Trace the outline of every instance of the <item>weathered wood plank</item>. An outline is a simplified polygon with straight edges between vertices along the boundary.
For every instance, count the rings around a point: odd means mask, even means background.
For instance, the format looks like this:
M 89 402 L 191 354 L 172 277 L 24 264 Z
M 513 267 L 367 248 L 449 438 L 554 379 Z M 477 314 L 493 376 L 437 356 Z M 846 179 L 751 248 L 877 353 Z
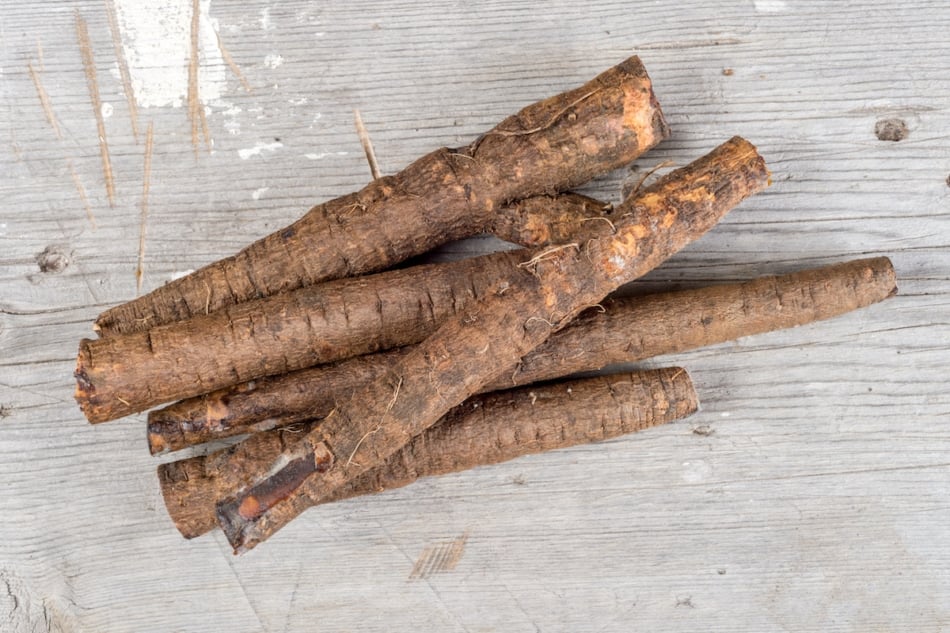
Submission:
M 134 138 L 103 2 L 12 3 L 0 3 L 0 429 L 0 629 L 15 631 L 275 631 L 334 630 L 571 631 L 682 630 L 945 630 L 950 624 L 950 439 L 944 426 L 949 416 L 950 311 L 950 159 L 950 9 L 941 1 L 839 3 L 830 1 L 628 2 L 339 3 L 205 1 L 200 70 L 212 150 L 194 153 L 187 105 L 138 107 L 139 142 Z M 144 290 L 226 254 L 299 216 L 311 204 L 358 188 L 370 177 L 352 123 L 352 108 L 360 108 L 384 172 L 393 172 L 433 147 L 463 143 L 526 103 L 576 85 L 635 51 L 644 58 L 675 136 L 636 164 L 640 173 L 664 159 L 682 165 L 735 133 L 758 144 L 774 172 L 775 186 L 731 214 L 720 227 L 626 292 L 731 281 L 871 254 L 890 255 L 899 273 L 900 296 L 844 318 L 662 359 L 691 369 L 704 410 L 685 422 L 626 438 L 418 483 L 406 489 L 314 510 L 249 556 L 233 559 L 220 536 L 182 542 L 164 512 L 144 440 L 143 415 L 91 428 L 71 400 L 75 344 L 101 309 L 134 296 L 144 154 L 141 132 L 151 120 L 156 132 L 146 239 Z M 114 208 L 105 193 L 96 128 L 73 24 L 77 7 L 89 25 L 117 194 Z M 420 556 L 468 535 L 454 570 L 411 575 Z M 629 169 L 592 182 L 585 191 L 616 201 Z M 902 118 L 910 132 L 900 142 L 878 141 L 874 124 L 885 118 Z M 444 248 L 436 257 L 454 257 L 499 246 L 493 239 L 477 239 Z M 50 126 L 28 66 L 33 65 L 63 138 Z M 188 45 L 175 60 L 152 60 L 159 70 L 187 73 Z M 252 90 L 247 93 L 215 44 L 214 30 Z M 161 0 L 171 25 L 192 3 Z M 115 1 L 120 22 L 132 20 L 133 3 Z M 166 93 L 143 83 L 140 104 Z

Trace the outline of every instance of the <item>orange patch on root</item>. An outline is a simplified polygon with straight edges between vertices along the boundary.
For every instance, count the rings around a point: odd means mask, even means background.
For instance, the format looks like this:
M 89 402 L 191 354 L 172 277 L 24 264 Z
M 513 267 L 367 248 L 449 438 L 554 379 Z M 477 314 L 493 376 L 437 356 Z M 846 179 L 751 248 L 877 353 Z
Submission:
M 649 234 L 649 230 L 641 225 L 633 225 L 626 228 L 613 240 L 608 244 L 604 254 L 603 268 L 609 277 L 616 277 L 623 274 L 629 262 L 635 259 L 639 251 L 639 241 Z
M 246 520 L 252 520 L 258 517 L 261 512 L 261 507 L 259 502 L 255 496 L 251 495 L 245 498 L 241 503 L 238 509 L 240 516 Z
M 222 421 L 228 417 L 229 413 L 227 405 L 219 398 L 209 398 L 206 402 L 206 425 L 210 428 L 219 428 Z
M 649 138 L 642 138 L 642 145 L 651 145 L 661 139 L 656 139 L 653 130 L 654 109 L 651 105 L 651 97 L 652 93 L 649 81 L 624 86 L 623 117 L 623 125 L 625 129 L 635 131 L 638 135 L 649 136 Z

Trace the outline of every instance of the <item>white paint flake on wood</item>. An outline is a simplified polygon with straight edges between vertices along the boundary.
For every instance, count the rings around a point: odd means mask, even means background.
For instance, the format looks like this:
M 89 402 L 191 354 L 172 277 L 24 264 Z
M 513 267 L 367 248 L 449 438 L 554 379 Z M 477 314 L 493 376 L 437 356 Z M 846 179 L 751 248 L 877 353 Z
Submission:
M 122 37 L 123 50 L 128 64 L 136 101 L 140 107 L 182 106 L 188 94 L 188 68 L 191 45 L 191 31 L 193 4 L 191 0 L 161 0 L 145 2 L 138 0 L 113 0 Z M 226 66 L 221 55 L 212 21 L 209 16 L 211 0 L 199 0 L 199 97 L 205 103 L 219 99 L 226 84 Z

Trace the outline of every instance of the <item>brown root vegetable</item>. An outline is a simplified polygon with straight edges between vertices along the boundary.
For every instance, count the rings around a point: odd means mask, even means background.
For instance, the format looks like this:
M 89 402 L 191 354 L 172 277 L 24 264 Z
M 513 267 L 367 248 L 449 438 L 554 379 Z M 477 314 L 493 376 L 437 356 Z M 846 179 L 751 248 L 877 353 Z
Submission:
M 682 418 L 697 410 L 697 398 L 686 370 L 679 368 L 663 369 L 575 380 L 474 396 L 451 411 L 377 468 L 371 469 L 323 501 L 333 501 L 405 486 L 422 477 L 444 474 L 505 461 L 524 455 L 608 439 Z M 310 429 L 314 423 L 305 423 L 299 430 L 276 429 L 259 434 L 223 451 L 159 466 L 158 475 L 166 507 L 178 530 L 189 539 L 216 528 L 215 503 L 252 483 L 252 476 L 278 459 L 302 431 Z
M 564 243 L 569 241 L 577 235 L 586 231 L 589 222 L 609 220 L 609 214 L 612 210 L 612 205 L 583 195 L 570 192 L 552 196 L 546 195 L 539 195 L 513 202 L 502 209 L 492 221 L 486 232 L 506 241 L 526 247 L 536 247 Z
M 363 277 L 336 280 L 232 306 L 204 315 L 138 332 L 81 341 L 76 371 L 77 383 L 76 398 L 88 420 L 93 423 L 111 420 L 166 402 L 200 394 L 241 382 L 418 342 L 449 317 L 471 304 L 525 260 L 524 251 L 494 253 L 467 261 L 425 265 Z
M 634 56 L 575 89 L 530 105 L 507 119 L 465 148 L 439 149 L 415 161 L 398 174 L 374 180 L 362 190 L 316 206 L 298 221 L 256 242 L 239 252 L 101 314 L 95 325 L 101 335 L 137 331 L 221 309 L 226 306 L 327 280 L 380 270 L 448 241 L 486 231 L 496 222 L 497 211 L 510 201 L 567 190 L 603 173 L 625 165 L 668 136 L 669 131 L 654 96 L 647 73 L 639 59 Z
M 522 262 L 527 251 L 496 253 L 453 263 L 412 267 L 358 278 L 336 280 L 245 303 L 149 330 L 81 341 L 77 367 L 77 401 L 90 422 L 102 422 L 140 411 L 156 404 L 204 393 L 246 380 L 418 342 L 450 316 L 463 309 Z M 539 239 L 560 238 L 588 230 L 590 219 L 606 219 L 603 213 L 611 206 L 575 193 L 555 198 L 540 198 L 519 203 L 527 212 L 518 217 L 535 219 L 530 225 L 507 224 L 501 233 L 529 233 Z
M 895 271 L 889 259 L 880 257 L 841 263 L 744 282 L 637 297 L 613 299 L 585 312 L 525 357 L 518 364 L 485 387 L 486 392 L 542 381 L 610 365 L 706 346 L 746 336 L 830 318 L 880 301 L 896 293 Z M 259 380 L 185 400 L 148 414 L 148 442 L 152 454 L 226 437 L 325 416 L 334 406 L 336 397 L 384 374 L 405 351 L 356 357 L 335 364 L 319 366 Z
M 445 323 L 433 334 L 411 350 L 385 375 L 363 386 L 341 403 L 328 416 L 248 488 L 217 505 L 217 516 L 226 536 L 236 551 L 244 551 L 263 541 L 311 505 L 327 498 L 371 467 L 377 466 L 459 403 L 480 390 L 586 308 L 598 303 L 617 287 L 639 277 L 712 228 L 729 209 L 768 184 L 768 171 L 753 145 L 736 136 L 706 156 L 662 178 L 633 200 L 620 205 L 614 225 L 584 241 L 546 249 L 521 264 L 519 272 L 498 285 L 496 292 Z

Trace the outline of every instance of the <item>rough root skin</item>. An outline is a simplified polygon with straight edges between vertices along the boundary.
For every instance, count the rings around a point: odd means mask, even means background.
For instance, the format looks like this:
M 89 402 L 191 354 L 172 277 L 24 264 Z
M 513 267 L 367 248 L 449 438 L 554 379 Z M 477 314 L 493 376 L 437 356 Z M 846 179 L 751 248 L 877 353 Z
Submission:
M 101 336 L 140 330 L 215 311 L 230 305 L 327 280 L 380 270 L 446 242 L 488 230 L 500 208 L 510 201 L 567 190 L 630 162 L 670 134 L 652 89 L 650 80 L 640 60 L 633 56 L 578 88 L 527 106 L 467 147 L 455 149 L 442 148 L 420 158 L 398 174 L 377 179 L 360 191 L 316 206 L 295 223 L 257 241 L 240 252 L 165 285 L 144 296 L 104 312 L 95 325 Z
M 893 266 L 886 257 L 852 261 L 739 283 L 629 298 L 613 299 L 585 312 L 485 388 L 485 392 L 510 388 L 621 363 L 702 347 L 746 336 L 830 318 L 887 299 L 897 291 Z M 225 437 L 325 416 L 335 405 L 335 396 L 353 391 L 358 385 L 383 375 L 406 352 L 392 352 L 349 359 L 336 364 L 319 366 L 239 385 L 180 402 L 149 413 L 148 444 L 153 453 L 171 451 Z
M 521 251 L 495 253 L 478 258 L 477 266 L 465 261 L 442 265 L 432 264 L 357 278 L 336 280 L 245 303 L 150 330 L 81 341 L 76 375 L 84 380 L 77 389 L 77 400 L 90 423 L 109 421 L 166 402 L 202 394 L 240 382 L 418 342 L 448 318 L 464 310 L 487 293 L 520 261 Z
M 423 478 L 506 461 L 519 456 L 613 438 L 686 417 L 695 411 L 699 404 L 687 372 L 679 367 L 576 380 L 476 396 L 451 410 L 438 422 L 377 468 L 371 469 L 324 501 L 335 501 L 401 487 Z M 166 507 L 178 530 L 189 539 L 216 528 L 215 501 L 230 497 L 253 482 L 252 475 L 276 461 L 294 440 L 293 432 L 274 430 L 260 433 L 229 449 L 159 466 L 158 475 Z
M 367 384 L 338 406 L 318 428 L 301 438 L 302 446 L 332 445 L 338 464 L 325 473 L 308 477 L 292 494 L 260 510 L 251 521 L 242 518 L 234 511 L 266 481 L 266 476 L 235 498 L 220 502 L 216 513 L 235 551 L 246 551 L 269 537 L 297 515 L 389 457 L 454 406 L 481 389 L 587 307 L 596 304 L 621 285 L 639 277 L 712 228 L 729 209 L 769 184 L 768 170 L 752 144 L 736 136 L 706 156 L 662 178 L 638 196 L 635 203 L 625 202 L 617 211 L 616 230 L 588 240 L 581 249 L 561 249 L 514 276 L 497 293 L 479 301 L 464 317 L 450 319 L 422 343 L 412 348 L 390 373 L 401 378 L 400 397 L 391 403 L 390 377 Z

